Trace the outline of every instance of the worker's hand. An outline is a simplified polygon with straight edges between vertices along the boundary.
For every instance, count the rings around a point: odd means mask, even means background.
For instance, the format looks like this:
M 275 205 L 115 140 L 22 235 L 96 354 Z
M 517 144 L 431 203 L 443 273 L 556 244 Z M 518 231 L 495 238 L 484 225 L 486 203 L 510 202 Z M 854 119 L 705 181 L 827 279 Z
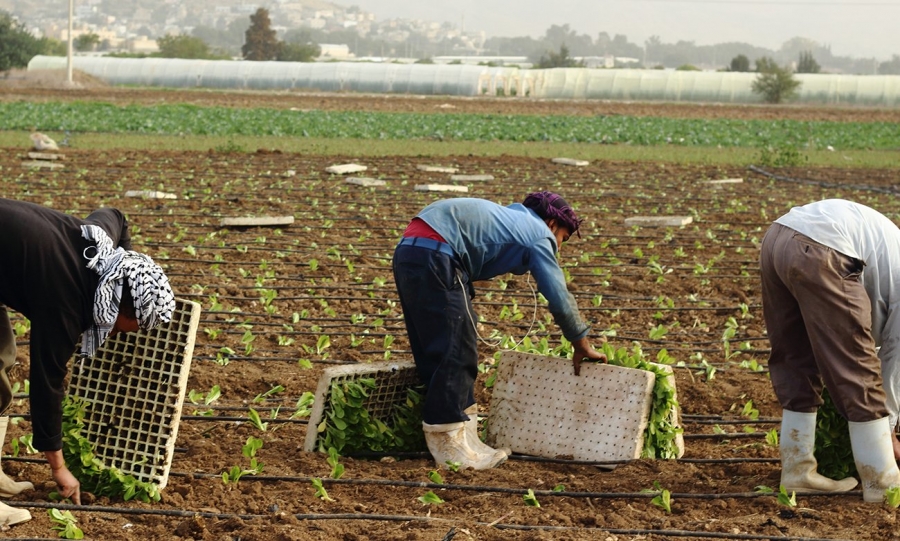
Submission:
M 61 449 L 54 451 L 45 451 L 44 453 L 51 468 L 53 480 L 59 485 L 59 493 L 62 497 L 71 499 L 74 504 L 81 505 L 80 490 L 80 483 L 69 470 L 66 466 Z
M 603 354 L 593 349 L 586 337 L 573 342 L 574 353 L 573 354 L 573 361 L 574 371 L 576 376 L 580 376 L 580 363 L 584 360 L 601 361 L 605 363 L 607 362 L 607 357 Z

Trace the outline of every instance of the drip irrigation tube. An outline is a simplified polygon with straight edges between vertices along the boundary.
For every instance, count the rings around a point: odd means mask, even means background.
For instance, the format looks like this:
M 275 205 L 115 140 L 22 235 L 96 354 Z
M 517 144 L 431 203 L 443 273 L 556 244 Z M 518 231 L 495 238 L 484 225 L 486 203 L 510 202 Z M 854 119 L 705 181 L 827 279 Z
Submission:
M 813 538 L 797 536 L 748 534 L 702 531 L 647 529 L 631 529 L 537 525 L 522 525 L 479 521 L 472 524 L 503 529 L 526 531 L 585 532 L 609 533 L 616 535 L 625 535 L 685 537 L 694 537 L 714 539 L 749 540 L 770 541 L 776 538 L 780 541 L 853 541 L 842 539 Z M 226 520 L 236 518 L 243 520 L 266 519 L 276 515 L 217 513 L 200 511 L 123 508 L 104 506 L 87 506 L 57 503 L 27 502 L 7 502 L 11 507 L 50 509 L 54 508 L 67 511 L 135 515 L 179 517 L 198 517 Z M 424 522 L 453 524 L 463 522 L 455 519 L 446 519 L 427 516 L 336 513 L 334 514 L 293 514 L 294 519 L 305 521 L 328 520 L 364 520 L 382 522 Z M 12 538 L 14 540 L 25 541 L 42 538 Z M 451 528 L 448 537 L 456 528 Z
M 652 499 L 658 495 L 658 491 L 636 492 L 579 492 L 544 490 L 476 485 L 440 484 L 422 481 L 413 481 L 382 479 L 334 479 L 323 477 L 283 476 L 271 476 L 254 475 L 243 478 L 259 481 L 270 481 L 310 483 L 314 480 L 320 480 L 323 484 L 338 485 L 380 486 L 414 488 L 507 494 L 524 495 L 532 491 L 534 495 L 544 497 L 595 498 L 597 499 Z M 671 493 L 671 498 L 701 500 L 775 498 L 778 493 L 754 492 L 740 492 L 738 493 Z M 796 496 L 811 497 L 859 496 L 862 492 L 858 491 L 832 492 L 828 493 L 797 491 Z M 170 472 L 170 476 L 200 478 L 221 479 L 221 474 L 193 472 Z

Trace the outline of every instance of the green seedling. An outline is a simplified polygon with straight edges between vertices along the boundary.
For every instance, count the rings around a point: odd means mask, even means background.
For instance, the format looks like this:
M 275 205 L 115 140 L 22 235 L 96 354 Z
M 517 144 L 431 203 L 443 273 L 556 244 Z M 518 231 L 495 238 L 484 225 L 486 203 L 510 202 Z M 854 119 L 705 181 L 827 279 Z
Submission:
M 296 403 L 294 412 L 290 418 L 293 419 L 303 417 L 308 417 L 311 413 L 310 407 L 315 403 L 315 394 L 309 391 L 305 391 L 301 396 Z
M 251 423 L 255 427 L 260 430 L 264 432 L 268 429 L 268 423 L 262 421 L 260 416 L 258 412 L 252 408 L 249 408 L 248 414 L 248 418 Z
M 796 496 L 795 492 L 791 492 L 789 496 L 787 492 L 783 485 L 780 485 L 777 500 L 781 504 L 790 507 L 796 507 L 797 503 L 796 500 Z
M 649 338 L 652 340 L 659 340 L 663 338 L 668 332 L 668 328 L 663 325 L 659 325 L 651 329 L 649 333 Z
M 671 513 L 671 494 L 669 490 L 662 488 L 659 481 L 654 481 L 654 487 L 658 494 L 651 501 L 652 504 L 663 509 L 668 513 Z
M 333 447 L 328 449 L 328 457 L 326 460 L 328 464 L 332 467 L 331 478 L 336 479 L 340 479 L 342 476 L 345 470 L 344 466 L 339 462 L 339 455 L 337 450 Z
M 69 539 L 83 539 L 84 535 L 83 531 L 75 525 L 77 521 L 70 511 L 61 511 L 55 508 L 52 508 L 47 511 L 52 524 L 51 529 L 57 531 L 60 538 Z
M 774 448 L 778 448 L 779 444 L 779 438 L 778 429 L 773 428 L 773 429 L 767 432 L 765 438 L 766 444 Z
M 449 460 L 444 462 L 448 470 L 452 472 L 458 472 L 461 466 L 461 462 L 451 461 Z
M 900 507 L 900 487 L 895 486 L 888 488 L 885 492 L 885 503 L 892 508 L 896 508 Z
M 541 507 L 541 506 L 534 493 L 533 489 L 528 489 L 527 493 L 523 495 L 523 499 L 524 503 L 528 506 L 535 507 Z
M 260 403 L 271 397 L 283 392 L 286 389 L 281 385 L 276 385 L 265 392 L 260 394 L 256 395 L 253 400 L 254 403 Z
M 18 437 L 11 440 L 10 444 L 12 449 L 12 456 L 17 457 L 20 453 L 29 454 L 36 454 L 38 451 L 32 446 L 33 434 L 29 433 Z
M 255 458 L 257 451 L 263 447 L 263 442 L 261 439 L 251 436 L 249 436 L 244 446 L 242 446 L 242 453 L 245 457 L 250 458 Z
M 188 396 L 190 402 L 196 405 L 203 405 L 208 406 L 218 399 L 221 395 L 220 387 L 218 385 L 214 385 L 209 391 L 205 393 L 194 390 L 193 389 L 189 391 Z M 195 409 L 193 413 L 194 415 L 213 416 L 213 409 L 201 410 Z
M 561 484 L 557 484 L 552 490 L 554 492 L 564 492 L 566 489 L 565 485 Z
M 317 355 L 322 355 L 325 350 L 330 347 L 331 344 L 329 335 L 322 335 L 317 339 L 316 348 L 315 350 Z
M 431 482 L 437 484 L 443 484 L 444 480 L 440 473 L 436 469 L 428 472 L 428 477 Z
M 423 495 L 416 499 L 424 505 L 439 505 L 444 503 L 444 501 L 432 491 L 428 491 Z
M 318 478 L 312 478 L 311 482 L 316 491 L 315 496 L 325 501 L 332 502 L 336 501 L 330 497 L 327 492 L 323 485 L 322 479 Z

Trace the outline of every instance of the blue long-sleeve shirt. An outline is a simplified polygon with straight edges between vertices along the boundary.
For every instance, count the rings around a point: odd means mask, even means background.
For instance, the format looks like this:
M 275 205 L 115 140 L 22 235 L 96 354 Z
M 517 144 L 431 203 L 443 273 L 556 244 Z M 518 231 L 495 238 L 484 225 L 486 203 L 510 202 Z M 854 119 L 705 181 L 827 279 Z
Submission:
M 556 259 L 557 246 L 555 237 L 544 221 L 532 210 L 518 203 L 505 207 L 486 200 L 471 198 L 454 198 L 435 202 L 423 209 L 417 216 L 443 237 L 453 249 L 472 281 L 490 279 L 508 272 L 519 275 L 529 272 L 534 276 L 538 289 L 548 301 L 548 308 L 567 339 L 571 341 L 580 339 L 587 335 L 589 327 L 580 317 L 574 297 L 568 292 L 563 274 Z

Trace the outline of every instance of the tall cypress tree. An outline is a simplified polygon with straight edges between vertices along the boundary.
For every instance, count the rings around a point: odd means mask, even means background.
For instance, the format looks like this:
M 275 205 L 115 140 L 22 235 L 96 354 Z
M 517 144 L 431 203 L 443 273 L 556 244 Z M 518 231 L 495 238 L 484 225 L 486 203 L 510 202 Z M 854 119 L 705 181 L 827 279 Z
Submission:
M 277 57 L 281 47 L 281 43 L 277 38 L 275 30 L 271 29 L 271 23 L 268 10 L 264 8 L 258 8 L 255 14 L 250 16 L 251 24 L 245 33 L 245 42 L 242 48 L 243 58 L 247 60 L 262 61 L 273 60 Z

